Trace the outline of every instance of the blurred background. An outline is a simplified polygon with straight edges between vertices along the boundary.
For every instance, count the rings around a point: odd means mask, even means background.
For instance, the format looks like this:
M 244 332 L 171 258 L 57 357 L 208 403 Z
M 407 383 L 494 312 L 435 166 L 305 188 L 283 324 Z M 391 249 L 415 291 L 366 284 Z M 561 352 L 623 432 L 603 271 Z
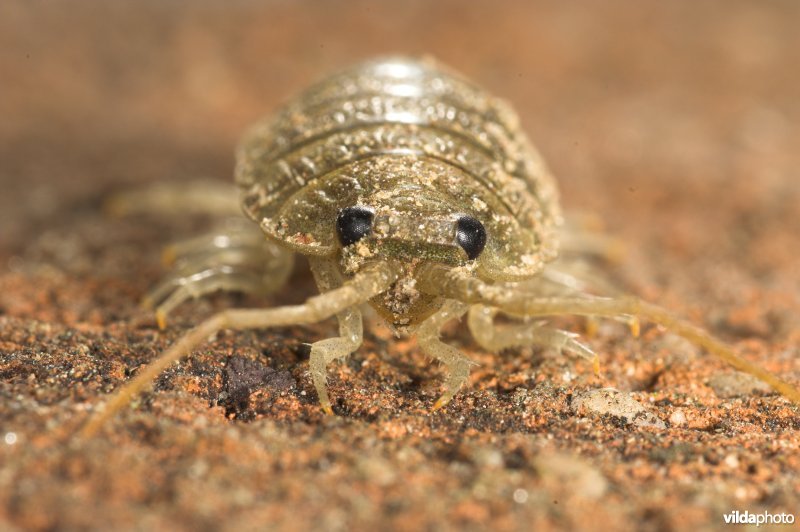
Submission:
M 614 225 L 627 225 L 641 205 L 645 215 L 686 186 L 699 188 L 690 208 L 712 208 L 725 201 L 770 201 L 776 197 L 797 200 L 800 97 L 799 4 L 792 1 L 582 2 L 349 1 L 345 2 L 236 1 L 4 1 L 0 6 L 0 204 L 4 249 L 20 245 L 21 226 L 52 217 L 56 204 L 79 200 L 125 185 L 202 177 L 231 179 L 234 147 L 243 129 L 320 76 L 362 59 L 386 53 L 432 54 L 514 104 L 526 129 L 557 175 L 568 207 L 598 211 Z M 681 231 L 680 204 L 672 220 Z
M 800 4 L 790 1 L 603 2 L 513 1 L 491 2 L 277 1 L 31 1 L 5 0 L 0 7 L 0 262 L 14 271 L 43 262 L 74 274 L 127 278 L 140 268 L 135 258 L 172 240 L 192 233 L 192 226 L 180 216 L 134 227 L 130 221 L 108 226 L 100 208 L 108 194 L 153 183 L 189 181 L 206 178 L 232 182 L 233 152 L 244 129 L 319 78 L 355 62 L 382 54 L 431 54 L 511 102 L 559 181 L 566 210 L 592 213 L 628 246 L 623 287 L 647 297 L 661 297 L 660 289 L 674 290 L 682 300 L 744 302 L 768 288 L 799 306 L 794 249 L 800 248 L 800 70 Z

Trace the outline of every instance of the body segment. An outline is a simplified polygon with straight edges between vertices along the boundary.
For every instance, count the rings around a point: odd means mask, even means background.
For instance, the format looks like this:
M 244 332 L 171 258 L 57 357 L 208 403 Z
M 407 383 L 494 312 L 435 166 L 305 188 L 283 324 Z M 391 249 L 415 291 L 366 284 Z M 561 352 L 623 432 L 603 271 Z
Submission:
M 398 58 L 366 63 L 321 82 L 288 104 L 278 115 L 256 125 L 245 137 L 237 156 L 236 180 L 242 192 L 244 211 L 271 237 L 304 254 L 331 256 L 337 252 L 333 221 L 339 209 L 361 202 L 396 212 L 400 218 L 412 221 L 465 212 L 481 220 L 491 237 L 477 264 L 478 275 L 491 280 L 517 280 L 535 275 L 556 253 L 560 213 L 555 183 L 544 164 L 521 130 L 516 116 L 505 103 L 431 61 Z

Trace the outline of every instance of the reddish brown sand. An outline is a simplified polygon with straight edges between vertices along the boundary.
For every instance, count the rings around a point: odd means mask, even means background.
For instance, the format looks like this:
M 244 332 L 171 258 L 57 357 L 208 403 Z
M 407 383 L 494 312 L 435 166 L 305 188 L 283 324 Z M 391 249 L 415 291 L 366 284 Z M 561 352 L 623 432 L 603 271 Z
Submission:
M 445 410 L 430 414 L 443 372 L 420 355 L 413 340 L 397 339 L 371 319 L 364 347 L 329 373 L 337 417 L 322 416 L 308 374 L 308 343 L 332 334 L 335 324 L 240 333 L 226 332 L 162 376 L 150 392 L 106 426 L 100 437 L 80 444 L 69 438 L 93 408 L 192 325 L 218 308 L 298 302 L 313 292 L 302 263 L 285 289 L 267 301 L 226 294 L 182 306 L 163 333 L 136 302 L 165 272 L 159 261 L 162 246 L 208 227 L 209 220 L 175 213 L 112 219 L 102 212 L 103 197 L 122 189 L 166 181 L 189 183 L 200 177 L 231 179 L 233 148 L 243 128 L 322 73 L 379 53 L 431 53 L 512 102 L 561 183 L 566 209 L 595 213 L 629 250 L 619 265 L 599 266 L 618 286 L 684 315 L 734 345 L 740 354 L 800 384 L 800 170 L 800 40 L 797 35 L 800 6 L 797 2 L 585 2 L 582 9 L 562 3 L 438 2 L 257 3 L 251 2 L 6 2 L 0 9 L 0 529 L 368 529 L 381 523 L 395 529 L 691 529 L 723 527 L 723 513 L 739 510 L 800 513 L 800 414 L 797 408 L 671 335 L 648 325 L 636 340 L 618 324 L 605 322 L 588 342 L 602 357 L 602 375 L 596 378 L 587 364 L 534 348 L 486 355 L 470 339 L 462 324 L 446 335 L 478 363 L 467 388 Z M 580 332 L 582 320 L 563 319 L 561 325 Z

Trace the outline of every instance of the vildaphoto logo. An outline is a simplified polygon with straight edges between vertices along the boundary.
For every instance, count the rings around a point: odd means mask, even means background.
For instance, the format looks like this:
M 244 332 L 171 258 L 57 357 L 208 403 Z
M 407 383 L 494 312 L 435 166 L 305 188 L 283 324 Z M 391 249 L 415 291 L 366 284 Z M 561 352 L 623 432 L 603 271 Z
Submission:
M 725 523 L 726 524 L 755 524 L 757 527 L 766 524 L 795 524 L 795 516 L 790 513 L 771 513 L 766 511 L 759 513 L 754 513 L 747 511 L 740 511 L 736 510 L 722 515 Z

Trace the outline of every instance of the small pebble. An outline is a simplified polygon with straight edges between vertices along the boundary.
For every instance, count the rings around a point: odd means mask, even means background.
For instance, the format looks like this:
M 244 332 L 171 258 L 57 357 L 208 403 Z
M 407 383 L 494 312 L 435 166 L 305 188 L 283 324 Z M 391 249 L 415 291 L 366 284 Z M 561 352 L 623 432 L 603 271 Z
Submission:
M 770 386 L 751 375 L 736 371 L 714 375 L 709 381 L 709 385 L 719 398 L 731 398 L 747 396 L 755 394 L 769 393 L 771 390 Z
M 681 427 L 687 425 L 687 419 L 685 414 L 682 409 L 677 409 L 670 415 L 669 420 L 670 424 L 675 427 Z
M 725 457 L 724 462 L 726 465 L 732 469 L 735 469 L 739 467 L 739 462 L 738 457 L 734 454 L 730 454 Z
M 639 427 L 645 427 L 666 428 L 666 424 L 628 394 L 612 388 L 604 388 L 585 391 L 573 397 L 571 404 L 572 410 L 577 414 L 591 414 L 602 415 L 609 414 L 623 419 L 627 422 Z
M 517 488 L 513 493 L 513 498 L 515 502 L 519 504 L 523 504 L 527 502 L 528 498 L 528 494 L 527 490 L 521 488 Z

